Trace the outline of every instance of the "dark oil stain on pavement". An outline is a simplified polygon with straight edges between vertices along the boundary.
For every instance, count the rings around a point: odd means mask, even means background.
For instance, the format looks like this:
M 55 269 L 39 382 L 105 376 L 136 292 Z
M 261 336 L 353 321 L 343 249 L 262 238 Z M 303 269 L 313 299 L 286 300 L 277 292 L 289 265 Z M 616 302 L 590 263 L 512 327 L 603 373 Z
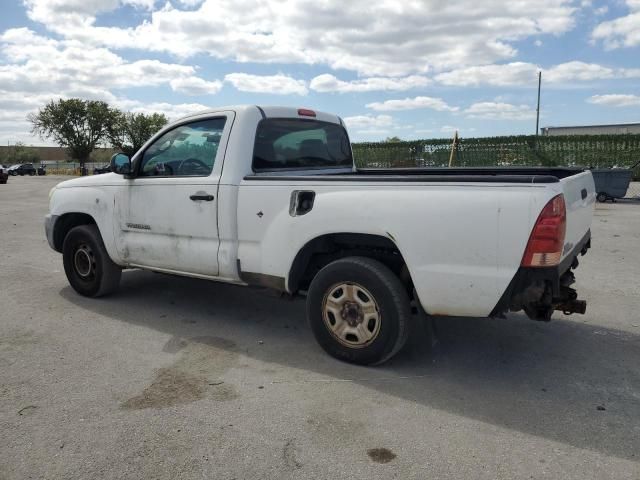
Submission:
M 294 439 L 288 439 L 285 444 L 283 448 L 282 456 L 285 464 L 288 469 L 293 470 L 299 469 L 302 467 L 302 463 L 297 459 L 297 447 Z
M 120 408 L 127 409 L 162 408 L 195 401 L 204 397 L 205 391 L 200 378 L 189 374 L 174 367 L 164 368 L 159 370 L 155 379 L 149 386 L 144 389 L 142 393 L 129 399 L 122 404 Z
M 368 450 L 367 453 L 368 455 L 374 462 L 384 464 L 390 462 L 397 457 L 392 451 L 386 448 L 374 448 Z
M 30 331 L 11 331 L 9 332 L 3 332 L 3 335 L 0 336 L 0 346 L 17 347 L 21 347 L 38 344 L 38 339 L 34 332 Z
M 18 415 L 23 416 L 27 416 L 33 414 L 38 407 L 35 405 L 28 405 L 28 406 L 21 408 L 17 413 Z
M 238 353 L 233 342 L 222 338 L 214 337 L 195 337 L 191 338 L 173 337 L 164 345 L 163 352 L 180 355 L 174 364 L 169 367 L 159 369 L 153 381 L 139 394 L 130 398 L 121 404 L 121 409 L 130 410 L 152 408 L 163 408 L 193 402 L 208 397 L 218 401 L 229 401 L 239 397 L 233 385 L 222 383 L 210 386 L 210 377 L 217 378 L 236 362 Z

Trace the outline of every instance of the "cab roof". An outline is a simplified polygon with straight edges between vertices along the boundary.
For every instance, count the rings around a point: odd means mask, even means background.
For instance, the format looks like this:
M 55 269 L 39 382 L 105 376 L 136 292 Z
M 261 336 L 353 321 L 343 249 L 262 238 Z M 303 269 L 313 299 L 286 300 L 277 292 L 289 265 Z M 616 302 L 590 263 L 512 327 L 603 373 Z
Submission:
M 314 118 L 321 121 L 344 125 L 340 117 L 336 115 L 302 107 L 270 106 L 246 105 L 237 105 L 233 106 L 225 106 L 199 111 L 181 118 L 171 123 L 177 123 L 189 118 L 227 111 L 232 111 L 238 114 L 242 114 L 246 112 L 257 111 L 265 118 Z M 316 114 L 313 116 L 309 113 Z

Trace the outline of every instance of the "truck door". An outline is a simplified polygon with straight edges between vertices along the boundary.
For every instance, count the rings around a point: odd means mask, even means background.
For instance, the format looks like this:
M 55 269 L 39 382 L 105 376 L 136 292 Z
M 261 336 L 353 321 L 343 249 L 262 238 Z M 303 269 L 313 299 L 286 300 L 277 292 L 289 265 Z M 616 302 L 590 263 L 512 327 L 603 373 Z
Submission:
M 136 176 L 119 189 L 116 199 L 114 224 L 116 241 L 119 255 L 128 265 L 155 268 L 170 271 L 211 276 L 218 275 L 218 253 L 219 241 L 217 221 L 218 189 L 226 143 L 233 119 L 233 111 L 208 117 L 187 121 L 163 133 L 143 151 L 136 156 L 133 167 Z

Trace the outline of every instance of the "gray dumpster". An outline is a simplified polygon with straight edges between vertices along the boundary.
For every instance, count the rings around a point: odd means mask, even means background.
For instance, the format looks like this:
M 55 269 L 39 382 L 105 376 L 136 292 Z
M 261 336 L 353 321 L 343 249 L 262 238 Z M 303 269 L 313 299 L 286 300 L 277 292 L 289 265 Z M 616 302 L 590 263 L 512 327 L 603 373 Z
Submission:
M 594 180 L 596 193 L 598 202 L 604 202 L 608 200 L 613 200 L 617 198 L 623 198 L 626 194 L 628 188 L 632 177 L 632 170 L 625 168 L 600 168 L 591 170 Z

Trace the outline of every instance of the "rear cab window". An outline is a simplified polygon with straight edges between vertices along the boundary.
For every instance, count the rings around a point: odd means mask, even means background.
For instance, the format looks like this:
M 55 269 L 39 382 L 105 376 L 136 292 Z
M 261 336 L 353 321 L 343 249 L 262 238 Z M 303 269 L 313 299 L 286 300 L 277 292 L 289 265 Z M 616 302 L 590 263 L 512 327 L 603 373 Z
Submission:
M 347 133 L 343 126 L 334 123 L 303 119 L 295 119 L 269 118 L 263 120 L 258 124 L 254 148 L 253 161 L 253 168 L 254 172 L 270 171 L 319 169 L 352 167 L 353 162 L 351 148 Z

